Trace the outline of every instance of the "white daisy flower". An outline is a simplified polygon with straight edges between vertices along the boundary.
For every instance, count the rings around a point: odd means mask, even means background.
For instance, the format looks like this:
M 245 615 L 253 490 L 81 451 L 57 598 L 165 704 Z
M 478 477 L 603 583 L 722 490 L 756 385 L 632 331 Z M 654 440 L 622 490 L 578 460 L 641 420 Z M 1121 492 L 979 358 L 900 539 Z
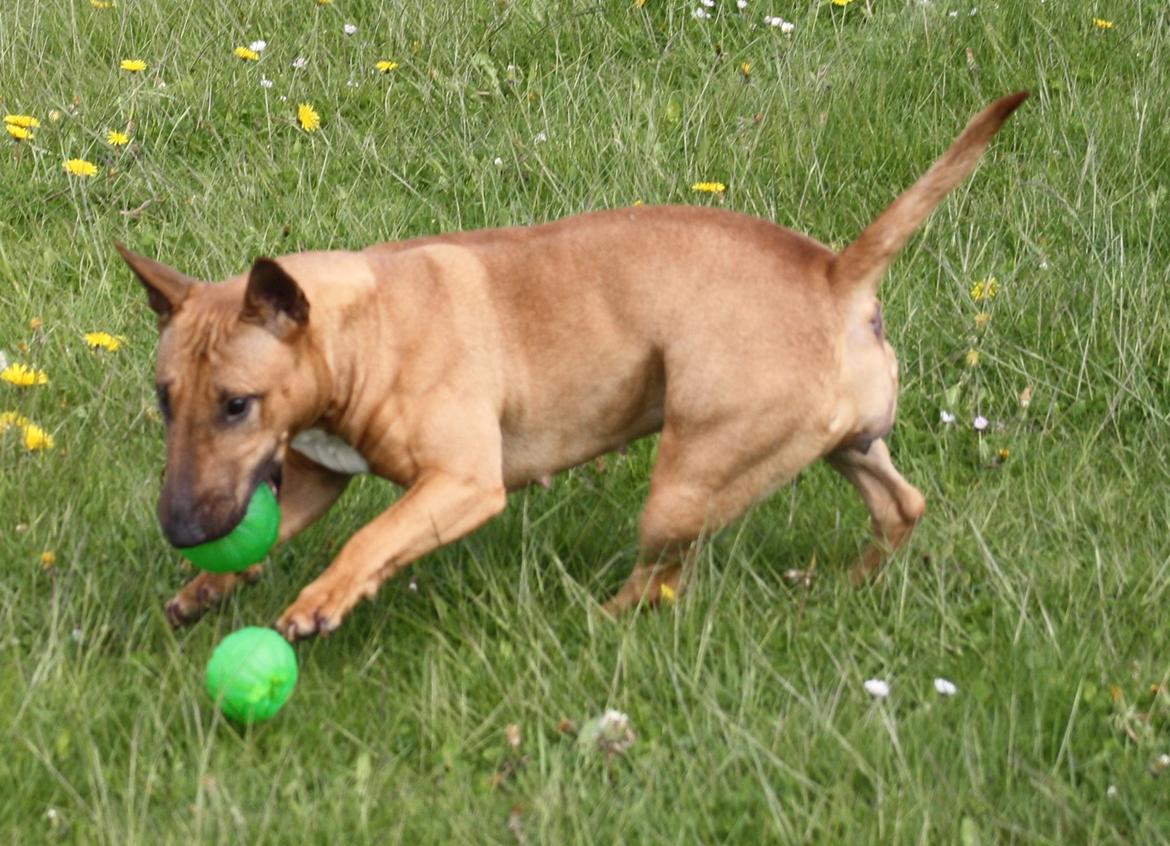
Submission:
M 700 7 L 695 9 L 692 13 L 692 15 L 695 19 L 700 20 L 707 19 L 711 17 L 710 13 L 704 8 Z
M 700 0 L 702 5 L 708 8 L 713 8 L 715 5 L 715 0 Z
M 951 424 L 955 422 L 956 416 L 952 413 L 944 409 L 945 410 L 940 410 L 940 421 L 945 424 Z
M 344 34 L 348 36 L 352 36 L 357 33 L 358 27 L 351 23 L 346 23 L 343 27 Z
M 628 715 L 615 709 L 607 709 L 602 716 L 584 725 L 578 737 L 578 745 L 592 746 L 600 750 L 608 758 L 625 753 L 635 742 L 636 736 L 632 728 Z
M 883 680 L 874 678 L 866 680 L 863 684 L 865 691 L 875 698 L 882 699 L 886 698 L 890 692 L 890 685 Z
M 308 60 L 305 57 L 299 56 L 293 60 L 292 65 L 293 69 L 304 69 L 307 65 Z
M 989 426 L 989 420 L 980 414 L 973 419 L 973 426 L 977 432 L 984 432 Z
M 785 21 L 781 21 L 779 26 L 783 34 L 791 34 L 795 28 L 795 24 L 791 22 Z
M 533 143 L 543 143 L 547 142 L 547 134 L 543 131 L 536 133 L 533 139 Z
M 504 164 L 502 157 L 497 157 L 493 160 L 493 164 L 498 168 L 502 168 Z
M 255 40 L 249 45 L 249 49 L 258 53 L 263 52 L 266 48 L 268 43 L 264 40 Z
M 263 76 L 262 77 L 259 84 L 263 88 L 267 89 L 271 89 L 274 84 L 273 80 L 267 78 Z
M 952 682 L 942 677 L 938 677 L 933 680 L 934 687 L 939 694 L 945 696 L 954 696 L 957 692 L 957 686 Z
M 737 8 L 742 11 L 747 9 L 748 4 L 748 0 L 737 0 Z

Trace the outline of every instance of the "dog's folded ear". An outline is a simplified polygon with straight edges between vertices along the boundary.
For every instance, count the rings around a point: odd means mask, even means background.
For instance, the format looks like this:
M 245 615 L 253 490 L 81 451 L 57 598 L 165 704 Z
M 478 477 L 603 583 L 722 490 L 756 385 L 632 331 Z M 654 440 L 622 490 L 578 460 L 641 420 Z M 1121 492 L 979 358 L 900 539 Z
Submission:
M 309 317 L 309 303 L 299 285 L 274 260 L 264 257 L 256 259 L 249 273 L 241 319 L 261 326 L 279 337 L 284 337 L 307 324 Z
M 150 306 L 165 323 L 187 297 L 192 287 L 200 282 L 199 281 L 159 262 L 134 253 L 118 242 L 114 242 L 116 248 L 146 290 Z

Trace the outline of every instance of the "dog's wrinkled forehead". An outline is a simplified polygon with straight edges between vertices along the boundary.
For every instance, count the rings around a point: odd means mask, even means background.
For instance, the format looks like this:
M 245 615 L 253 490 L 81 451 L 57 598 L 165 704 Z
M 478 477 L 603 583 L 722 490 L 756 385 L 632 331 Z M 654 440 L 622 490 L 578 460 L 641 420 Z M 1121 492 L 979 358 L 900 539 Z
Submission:
M 259 385 L 239 384 L 243 374 L 252 374 L 245 381 L 258 382 L 267 378 L 273 365 L 289 356 L 280 341 L 262 329 L 239 318 L 242 300 L 225 297 L 209 286 L 204 290 L 194 292 L 166 325 L 160 336 L 157 361 L 157 374 L 160 382 L 178 382 L 193 373 L 206 373 L 208 383 L 235 390 L 255 390 Z

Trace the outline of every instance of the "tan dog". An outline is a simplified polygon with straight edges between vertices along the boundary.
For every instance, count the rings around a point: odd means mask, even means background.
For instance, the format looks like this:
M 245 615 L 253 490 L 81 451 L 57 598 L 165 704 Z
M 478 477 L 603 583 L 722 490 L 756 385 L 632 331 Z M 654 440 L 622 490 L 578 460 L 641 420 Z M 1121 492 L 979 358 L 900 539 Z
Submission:
M 977 116 L 940 160 L 839 255 L 809 238 L 758 219 L 707 208 L 641 207 L 583 214 L 540 226 L 458 233 L 374 246 L 360 252 L 309 252 L 257 261 L 248 272 L 217 285 L 204 284 L 119 246 L 161 319 L 156 383 L 167 426 L 167 463 L 158 516 L 171 543 L 191 546 L 224 535 L 236 526 L 256 485 L 277 486 L 282 508 L 281 540 L 287 540 L 329 510 L 352 473 L 367 469 L 406 488 L 406 493 L 352 537 L 322 575 L 304 589 L 276 624 L 289 639 L 335 629 L 352 607 L 413 560 L 470 532 L 505 508 L 506 493 L 661 429 L 662 435 L 640 528 L 640 561 L 606 609 L 620 611 L 659 597 L 663 585 L 682 590 L 683 566 L 701 535 L 725 525 L 822 456 L 857 487 L 871 515 L 875 537 L 853 574 L 861 580 L 907 538 L 924 511 L 924 497 L 897 473 L 883 439 L 894 422 L 898 385 L 896 357 L 884 336 L 876 286 L 897 251 L 945 195 L 973 169 L 990 139 L 1027 94 L 1001 98 Z M 237 576 L 201 574 L 167 605 L 175 624 L 194 619 L 235 584 Z

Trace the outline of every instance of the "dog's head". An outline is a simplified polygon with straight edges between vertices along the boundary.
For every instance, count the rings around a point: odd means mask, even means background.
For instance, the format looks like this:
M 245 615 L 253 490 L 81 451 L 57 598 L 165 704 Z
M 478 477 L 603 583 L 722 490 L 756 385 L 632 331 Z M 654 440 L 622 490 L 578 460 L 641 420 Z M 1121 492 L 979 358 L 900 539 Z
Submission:
M 157 513 L 167 539 L 177 547 L 192 546 L 224 536 L 238 524 L 256 487 L 266 483 L 279 491 L 281 467 L 290 435 L 311 421 L 319 395 L 319 381 L 309 329 L 309 304 L 299 285 L 272 259 L 257 259 L 248 274 L 217 285 L 204 283 L 117 245 L 121 253 L 147 291 L 151 308 L 159 315 L 160 337 L 156 368 L 157 399 L 166 425 L 166 469 Z

